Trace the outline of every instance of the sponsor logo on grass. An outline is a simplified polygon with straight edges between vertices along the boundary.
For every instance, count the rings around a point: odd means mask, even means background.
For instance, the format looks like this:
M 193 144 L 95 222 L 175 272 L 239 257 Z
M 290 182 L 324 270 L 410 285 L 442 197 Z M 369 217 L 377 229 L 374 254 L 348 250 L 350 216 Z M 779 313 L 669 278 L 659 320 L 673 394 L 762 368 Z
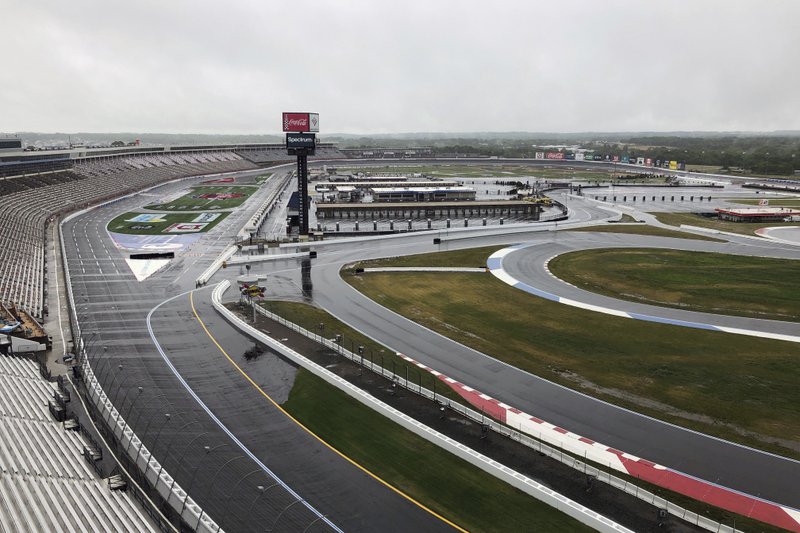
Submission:
M 245 195 L 238 193 L 205 193 L 200 195 L 193 195 L 192 198 L 210 199 L 217 200 L 234 199 L 243 197 Z
M 138 214 L 134 218 L 125 220 L 128 222 L 155 222 L 153 223 L 162 222 L 166 222 L 166 219 L 164 218 L 165 214 Z
M 153 228 L 153 226 L 151 225 L 134 224 L 129 227 L 129 229 L 134 230 L 148 230 Z
M 203 229 L 209 224 L 205 223 L 176 223 L 164 229 L 162 233 L 190 233 L 203 231 Z
M 218 213 L 202 213 L 195 218 L 192 222 L 197 223 L 209 223 L 219 218 L 220 214 Z

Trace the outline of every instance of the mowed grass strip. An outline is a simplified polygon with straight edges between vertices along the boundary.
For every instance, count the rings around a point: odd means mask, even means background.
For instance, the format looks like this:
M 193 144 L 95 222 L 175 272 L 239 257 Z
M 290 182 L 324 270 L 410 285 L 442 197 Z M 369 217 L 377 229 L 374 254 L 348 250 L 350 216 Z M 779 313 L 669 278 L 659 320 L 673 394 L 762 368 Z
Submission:
M 147 205 L 145 209 L 176 211 L 185 211 L 231 209 L 239 206 L 258 190 L 256 186 L 236 185 L 205 185 L 190 187 L 188 193 L 170 202 Z M 225 194 L 238 195 L 234 198 L 200 198 L 204 195 L 227 195 Z
M 696 214 L 690 213 L 652 213 L 661 222 L 672 226 L 689 225 L 746 235 L 755 235 L 756 230 L 767 227 L 798 226 L 798 222 L 772 222 L 768 223 L 748 222 L 735 222 L 720 220 L 715 217 L 711 218 Z
M 164 231 L 172 225 L 178 223 L 195 223 L 194 221 L 204 214 L 199 212 L 191 213 L 145 213 L 129 212 L 114 218 L 107 226 L 109 231 L 123 234 L 144 235 L 170 235 L 187 234 L 185 233 L 165 233 Z M 228 216 L 229 212 L 219 212 L 217 213 L 207 213 L 208 216 L 217 216 L 198 232 L 187 232 L 190 233 L 202 233 L 210 230 Z M 138 221 L 132 222 L 131 220 L 140 215 L 154 215 L 159 214 L 159 219 L 164 221 Z
M 439 333 L 517 367 L 565 385 L 651 415 L 724 438 L 800 458 L 800 348 L 797 344 L 618 318 L 551 302 L 512 288 L 488 274 L 434 273 L 372 273 L 344 276 L 357 289 L 379 303 Z
M 724 240 L 711 237 L 683 232 L 650 225 L 619 225 L 609 224 L 607 225 L 602 225 L 570 229 L 558 231 L 598 232 L 605 233 L 620 233 L 667 237 L 718 242 L 725 242 Z
M 470 531 L 591 531 L 591 529 L 551 507 L 516 489 L 396 424 L 305 370 L 300 369 L 288 399 L 282 407 L 332 446 L 378 476 L 447 519 Z
M 571 252 L 558 256 L 549 262 L 550 271 L 561 279 L 587 290 L 626 300 L 702 312 L 787 321 L 800 321 L 800 285 L 796 282 L 800 275 L 800 260 L 774 259 L 701 252 L 655 249 L 602 249 Z

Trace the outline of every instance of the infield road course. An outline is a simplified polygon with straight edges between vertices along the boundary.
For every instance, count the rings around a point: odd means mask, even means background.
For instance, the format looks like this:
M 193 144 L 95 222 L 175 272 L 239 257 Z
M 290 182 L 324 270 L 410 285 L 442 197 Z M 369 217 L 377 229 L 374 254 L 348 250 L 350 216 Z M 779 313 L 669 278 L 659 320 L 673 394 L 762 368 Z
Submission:
M 796 488 L 800 473 L 800 462 L 726 441 L 667 423 L 621 408 L 553 383 L 489 357 L 429 330 L 383 307 L 361 294 L 340 278 L 339 271 L 342 266 L 357 260 L 472 247 L 528 242 L 550 245 L 555 241 L 582 242 L 586 245 L 603 246 L 624 236 L 606 234 L 571 236 L 565 233 L 532 232 L 524 235 L 475 237 L 470 239 L 447 241 L 439 246 L 433 246 L 430 237 L 412 236 L 405 240 L 343 244 L 323 244 L 313 247 L 319 254 L 312 267 L 313 300 L 336 317 L 374 339 L 446 375 L 512 406 L 580 435 L 699 478 L 752 495 L 796 508 L 800 507 L 800 492 Z M 663 238 L 637 236 L 631 242 L 643 247 L 664 245 Z M 731 253 L 741 253 L 750 249 L 743 242 L 719 247 Z M 681 244 L 691 248 L 694 242 L 703 247 L 712 243 L 680 240 Z M 796 250 L 786 250 L 786 257 L 796 257 Z M 669 315 L 676 310 L 657 308 Z M 587 203 L 582 208 L 589 212 L 594 208 Z M 583 201 L 571 201 L 571 208 Z

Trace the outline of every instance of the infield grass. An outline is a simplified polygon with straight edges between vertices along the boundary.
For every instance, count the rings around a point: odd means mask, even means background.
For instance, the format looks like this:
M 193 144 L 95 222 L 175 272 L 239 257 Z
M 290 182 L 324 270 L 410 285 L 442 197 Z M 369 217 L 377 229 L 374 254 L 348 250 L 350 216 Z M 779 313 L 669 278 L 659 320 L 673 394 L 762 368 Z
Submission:
M 800 261 L 785 259 L 773 259 L 701 252 L 655 249 L 602 249 L 578 251 L 560 255 L 549 262 L 550 271 L 561 279 L 586 290 L 626 300 L 687 310 L 773 320 L 800 321 L 800 287 L 796 281 L 800 275 Z
M 512 288 L 488 274 L 432 273 L 373 273 L 357 275 L 345 272 L 345 279 L 373 300 L 439 333 L 517 367 L 628 408 L 716 436 L 796 458 L 800 455 L 800 346 L 793 343 L 638 321 L 605 315 L 552 302 Z M 467 257 L 462 267 L 484 263 L 491 249 L 474 249 L 475 257 Z M 425 256 L 415 256 L 414 264 L 424 265 Z
M 300 368 L 289 396 L 283 407 L 311 430 L 335 448 L 392 485 L 451 521 L 468 530 L 489 532 L 526 531 L 591 531 L 587 527 L 566 515 L 503 482 L 398 425 L 305 370 Z
M 172 201 L 147 205 L 144 209 L 172 211 L 199 211 L 210 210 L 231 209 L 239 206 L 258 190 L 256 186 L 230 185 L 221 184 L 219 185 L 207 185 L 191 187 L 188 193 Z M 234 195 L 234 198 L 214 198 L 213 195 Z M 204 199 L 200 196 L 209 196 Z
M 198 232 L 189 232 L 192 233 L 198 233 L 207 232 L 228 216 L 229 212 L 207 213 L 145 213 L 129 212 L 115 218 L 109 223 L 107 227 L 109 231 L 123 234 L 144 235 L 169 235 L 186 234 L 184 233 L 165 233 L 164 231 L 172 225 L 178 223 L 192 223 L 204 214 L 216 217 Z M 159 214 L 159 219 L 164 221 L 144 221 L 136 222 L 130 220 L 135 217 L 143 215 L 154 215 Z

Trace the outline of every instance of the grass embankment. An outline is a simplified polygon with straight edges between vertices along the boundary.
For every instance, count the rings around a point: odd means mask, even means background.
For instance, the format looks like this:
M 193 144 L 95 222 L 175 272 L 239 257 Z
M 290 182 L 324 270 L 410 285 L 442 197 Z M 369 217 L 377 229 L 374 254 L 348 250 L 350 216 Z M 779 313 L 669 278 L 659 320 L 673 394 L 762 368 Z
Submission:
M 622 233 L 675 238 L 695 240 L 700 240 L 716 242 L 725 242 L 724 240 L 702 235 L 683 232 L 645 224 L 632 226 L 626 225 L 612 225 L 602 225 L 560 230 L 558 231 L 567 231 L 613 233 Z
M 461 527 L 474 531 L 591 531 L 577 521 L 499 480 L 396 424 L 305 370 L 300 370 L 284 408 L 332 446 L 389 483 Z
M 229 212 L 205 213 L 143 213 L 129 212 L 114 218 L 107 226 L 109 231 L 123 234 L 144 235 L 168 235 L 192 233 L 200 233 L 209 231 L 228 216 Z M 194 224 L 201 223 L 207 224 L 196 231 L 170 231 L 171 227 L 176 224 Z
M 557 382 L 653 416 L 724 438 L 794 457 L 800 457 L 800 386 L 800 348 L 792 343 L 617 318 L 551 302 L 509 287 L 490 275 L 447 273 L 375 273 L 345 276 L 353 286 L 381 304 L 429 328 L 515 366 Z M 462 257 L 464 267 L 483 263 L 492 249 L 474 249 L 475 257 Z M 414 265 L 426 264 L 426 256 L 415 256 Z M 435 264 L 451 262 L 437 259 Z
M 779 222 L 761 223 L 737 222 L 725 221 L 715 218 L 711 218 L 691 213 L 652 213 L 661 222 L 669 225 L 678 226 L 683 224 L 707 228 L 734 233 L 753 236 L 756 230 L 767 227 L 793 226 L 797 226 L 798 222 Z
M 432 390 L 454 402 L 466 404 L 463 399 L 429 372 L 425 371 L 397 356 L 395 352 L 346 325 L 322 309 L 304 303 L 284 301 L 266 301 L 259 304 L 266 309 L 310 331 L 333 340 L 337 334 L 341 336 L 341 346 L 353 353 L 358 353 L 358 346 L 364 346 L 364 359 L 378 365 L 399 376 L 407 376 L 409 383 Z
M 204 185 L 189 188 L 189 192 L 179 198 L 165 203 L 148 205 L 144 209 L 174 211 L 197 211 L 208 210 L 231 209 L 239 206 L 258 190 L 255 186 L 245 185 Z
M 549 262 L 549 268 L 557 277 L 587 290 L 626 300 L 702 312 L 787 321 L 800 321 L 800 286 L 795 282 L 800 275 L 800 261 L 739 256 L 713 253 L 655 249 L 603 249 L 579 251 L 561 255 Z

